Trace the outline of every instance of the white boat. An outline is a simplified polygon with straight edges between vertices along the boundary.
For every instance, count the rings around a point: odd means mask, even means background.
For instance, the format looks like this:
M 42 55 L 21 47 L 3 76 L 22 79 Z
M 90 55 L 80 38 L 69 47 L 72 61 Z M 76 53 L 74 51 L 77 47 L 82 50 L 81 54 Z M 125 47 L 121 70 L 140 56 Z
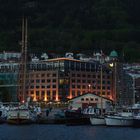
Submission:
M 0 123 L 6 122 L 5 121 L 7 117 L 7 108 L 3 106 L 0 106 Z
M 105 125 L 106 124 L 104 116 L 90 116 L 90 119 L 91 125 Z
M 114 115 L 110 115 L 109 117 L 109 114 L 106 118 L 105 116 L 105 121 L 107 126 L 132 126 L 133 124 L 133 116 L 131 115 L 126 114 L 128 113 L 122 113 L 120 114 Z M 132 114 L 131 112 L 130 114 Z
M 12 124 L 28 124 L 33 122 L 33 117 L 30 110 L 27 108 L 14 108 L 13 110 L 13 108 L 9 110 L 7 117 L 7 123 Z

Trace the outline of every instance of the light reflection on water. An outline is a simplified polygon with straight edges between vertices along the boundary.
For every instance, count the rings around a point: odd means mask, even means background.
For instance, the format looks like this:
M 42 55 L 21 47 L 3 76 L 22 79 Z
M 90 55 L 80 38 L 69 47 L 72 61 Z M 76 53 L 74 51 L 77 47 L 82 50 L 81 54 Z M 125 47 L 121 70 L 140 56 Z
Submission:
M 106 127 L 96 126 L 75 126 L 55 125 L 24 125 L 20 126 L 3 124 L 1 125 L 0 126 L 0 140 L 140 140 L 140 130 L 139 128 L 137 129 L 129 127 L 125 128 Z

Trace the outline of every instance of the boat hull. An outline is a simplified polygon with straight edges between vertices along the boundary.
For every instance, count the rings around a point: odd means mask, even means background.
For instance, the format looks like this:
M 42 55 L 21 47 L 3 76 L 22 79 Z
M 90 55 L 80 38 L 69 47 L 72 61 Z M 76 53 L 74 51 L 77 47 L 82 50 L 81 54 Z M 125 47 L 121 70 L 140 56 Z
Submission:
M 90 124 L 90 119 L 87 117 L 82 117 L 80 118 L 66 118 L 66 125 L 85 125 Z
M 7 117 L 7 121 L 5 121 L 9 124 L 29 124 L 33 122 L 31 117 L 30 114 L 29 110 L 12 110 L 10 111 L 9 112 Z
M 106 125 L 109 126 L 123 126 L 121 127 L 125 126 L 123 127 L 128 126 L 132 126 L 133 124 L 133 119 L 131 118 L 117 117 L 111 116 L 109 116 L 105 118 Z
M 105 122 L 105 118 L 103 117 L 90 117 L 91 126 L 92 125 L 105 125 L 106 123 Z
M 133 127 L 135 127 L 140 128 L 140 119 L 133 119 Z
M 18 125 L 23 124 L 31 124 L 32 122 L 33 121 L 26 119 L 28 120 L 24 119 L 8 119 L 6 122 L 9 124 L 14 124 Z

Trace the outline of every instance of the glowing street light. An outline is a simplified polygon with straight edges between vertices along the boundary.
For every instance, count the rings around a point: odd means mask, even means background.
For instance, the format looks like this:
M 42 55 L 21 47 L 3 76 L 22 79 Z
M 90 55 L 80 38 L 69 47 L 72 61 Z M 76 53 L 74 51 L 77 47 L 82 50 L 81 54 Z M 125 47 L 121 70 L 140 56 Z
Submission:
M 89 91 L 90 93 L 91 91 L 91 85 L 90 84 L 88 85 Z
M 112 67 L 115 65 L 112 63 L 110 63 L 109 66 Z

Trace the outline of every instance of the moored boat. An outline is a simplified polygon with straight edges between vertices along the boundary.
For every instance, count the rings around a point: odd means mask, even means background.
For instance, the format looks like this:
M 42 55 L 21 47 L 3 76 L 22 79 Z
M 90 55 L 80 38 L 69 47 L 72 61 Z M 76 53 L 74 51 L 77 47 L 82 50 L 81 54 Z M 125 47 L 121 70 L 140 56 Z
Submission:
M 72 110 L 68 110 L 65 112 L 66 124 L 67 125 L 85 125 L 90 124 L 90 120 L 89 116 L 85 115 L 79 111 L 78 110 L 76 111 Z
M 5 122 L 7 118 L 7 114 L 8 108 L 2 105 L 0 107 L 0 123 L 4 123 Z
M 139 116 L 135 116 L 133 120 L 133 127 L 140 127 L 140 113 Z
M 90 119 L 91 125 L 105 125 L 106 124 L 104 116 L 90 116 Z
M 7 116 L 7 123 L 10 124 L 28 124 L 33 122 L 33 117 L 29 109 L 27 108 L 13 108 L 15 109 L 10 109 Z
M 132 126 L 133 124 L 133 118 L 130 114 L 130 116 L 126 114 L 121 113 L 123 114 L 111 115 L 109 117 L 109 115 L 105 117 L 105 121 L 107 126 L 125 126 L 123 127 L 128 126 Z

